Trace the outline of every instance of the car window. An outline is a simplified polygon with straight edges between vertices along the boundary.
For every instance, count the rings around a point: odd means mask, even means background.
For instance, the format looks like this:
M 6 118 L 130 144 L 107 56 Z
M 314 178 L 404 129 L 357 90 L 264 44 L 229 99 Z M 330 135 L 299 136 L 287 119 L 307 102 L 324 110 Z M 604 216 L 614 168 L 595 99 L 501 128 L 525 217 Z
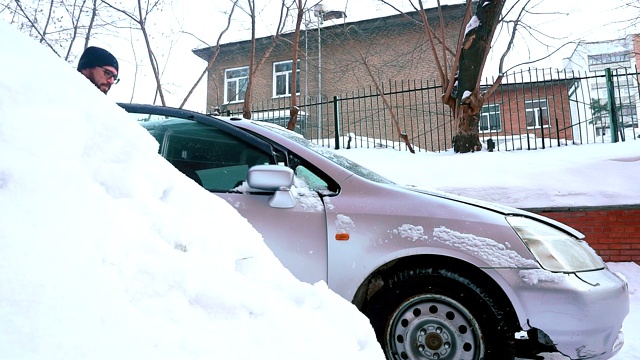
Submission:
M 272 145 L 278 164 L 287 166 L 293 170 L 297 178 L 302 181 L 305 187 L 322 195 L 330 196 L 339 193 L 339 186 L 337 182 L 314 165 L 291 151 L 274 142 L 270 139 L 260 134 L 248 130 L 246 131 Z M 274 125 L 271 126 L 283 129 L 285 128 Z
M 254 122 L 258 125 L 287 138 L 299 144 L 321 156 L 329 160 L 335 164 L 364 178 L 376 182 L 386 184 L 395 184 L 395 183 L 381 175 L 378 174 L 373 171 L 358 164 L 353 161 L 342 156 L 332 150 L 317 145 L 298 134 L 281 127 L 275 126 L 275 125 L 263 122 Z
M 160 143 L 160 154 L 179 170 L 209 191 L 218 192 L 232 192 L 243 191 L 239 187 L 246 179 L 250 167 L 261 164 L 278 164 L 290 167 L 294 171 L 297 180 L 295 184 L 324 195 L 335 195 L 340 191 L 337 183 L 314 165 L 261 135 L 250 132 L 252 135 L 269 144 L 272 150 L 270 154 L 223 130 L 187 119 L 160 115 L 132 114 Z
M 147 127 L 160 143 L 160 154 L 181 171 L 209 191 L 220 192 L 232 191 L 246 180 L 248 170 L 251 166 L 270 163 L 270 156 L 252 145 L 213 127 L 186 120 L 177 120 L 173 121 L 164 121 L 163 125 L 157 126 L 149 123 Z

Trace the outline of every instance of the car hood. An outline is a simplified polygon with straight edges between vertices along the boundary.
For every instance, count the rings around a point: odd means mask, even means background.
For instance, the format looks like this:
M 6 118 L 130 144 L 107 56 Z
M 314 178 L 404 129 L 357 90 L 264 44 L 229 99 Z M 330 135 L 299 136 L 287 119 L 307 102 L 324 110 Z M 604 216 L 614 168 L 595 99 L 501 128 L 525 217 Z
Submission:
M 507 216 L 522 216 L 534 219 L 559 229 L 579 239 L 584 239 L 585 236 L 580 232 L 562 223 L 546 217 L 523 210 L 503 205 L 466 197 L 431 189 L 426 189 L 410 186 L 402 186 L 403 189 L 423 194 L 442 198 L 489 210 Z

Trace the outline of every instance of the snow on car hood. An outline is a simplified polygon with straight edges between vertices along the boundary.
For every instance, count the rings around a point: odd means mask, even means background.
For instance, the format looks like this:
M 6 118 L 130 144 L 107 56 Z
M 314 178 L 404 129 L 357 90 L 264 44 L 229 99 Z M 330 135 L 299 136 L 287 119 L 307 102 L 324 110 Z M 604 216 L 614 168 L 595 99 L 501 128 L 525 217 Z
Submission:
M 530 212 L 504 205 L 466 197 L 431 189 L 427 189 L 410 186 L 401 186 L 402 188 L 427 195 L 439 197 L 489 210 L 508 216 L 525 216 L 537 220 L 566 232 L 579 239 L 584 239 L 585 236 L 580 232 L 562 223 L 546 217 Z

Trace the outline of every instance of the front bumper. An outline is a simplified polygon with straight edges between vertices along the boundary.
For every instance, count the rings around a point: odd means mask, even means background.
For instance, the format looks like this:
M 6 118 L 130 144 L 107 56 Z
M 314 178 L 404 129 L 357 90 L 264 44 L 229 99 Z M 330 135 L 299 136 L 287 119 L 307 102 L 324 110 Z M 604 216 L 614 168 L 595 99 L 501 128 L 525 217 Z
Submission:
M 559 352 L 573 359 L 609 359 L 621 349 L 624 337 L 621 332 L 622 324 L 629 311 L 628 283 L 608 270 L 603 270 L 570 274 L 553 274 L 543 270 L 528 270 L 529 274 L 522 271 L 508 271 L 507 277 L 511 277 L 511 286 L 520 302 L 516 307 L 522 329 L 527 330 L 533 328 L 541 330 L 548 336 Z M 538 282 L 532 281 L 532 276 Z

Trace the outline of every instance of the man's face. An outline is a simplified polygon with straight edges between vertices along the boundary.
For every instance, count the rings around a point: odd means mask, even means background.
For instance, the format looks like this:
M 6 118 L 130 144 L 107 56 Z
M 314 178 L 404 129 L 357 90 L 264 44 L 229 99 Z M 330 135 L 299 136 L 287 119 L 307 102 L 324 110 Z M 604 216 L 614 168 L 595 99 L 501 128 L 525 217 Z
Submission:
M 83 70 L 82 69 L 82 73 L 97 87 L 104 93 L 107 94 L 113 84 L 117 82 L 117 75 L 118 73 L 116 69 L 110 66 L 100 66 L 92 68 Z

